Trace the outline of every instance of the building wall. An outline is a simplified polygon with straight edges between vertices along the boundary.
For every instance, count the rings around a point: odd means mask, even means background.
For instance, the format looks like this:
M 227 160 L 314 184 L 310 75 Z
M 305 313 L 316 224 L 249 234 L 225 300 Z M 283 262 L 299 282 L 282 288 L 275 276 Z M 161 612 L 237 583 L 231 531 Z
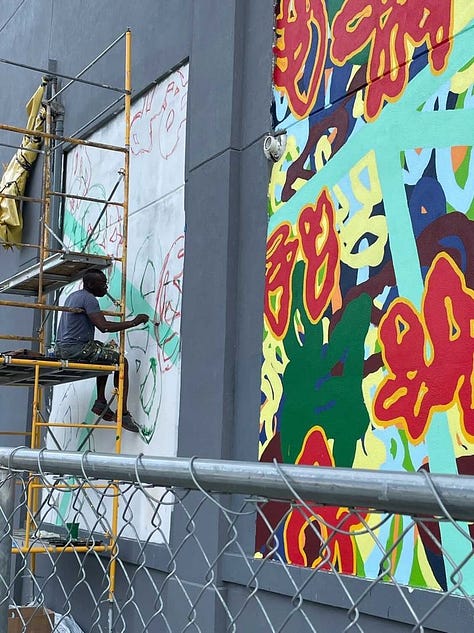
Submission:
M 129 26 L 133 36 L 132 73 L 135 107 L 174 72 L 188 63 L 189 73 L 184 167 L 178 167 L 185 184 L 181 210 L 185 210 L 185 250 L 180 351 L 180 385 L 161 395 L 162 407 L 170 398 L 180 415 L 174 438 L 166 437 L 168 445 L 150 444 L 138 438 L 128 438 L 130 452 L 174 453 L 185 456 L 257 458 L 257 429 L 248 421 L 255 417 L 259 406 L 260 347 L 264 274 L 268 165 L 260 148 L 263 135 L 270 127 L 273 2 L 228 1 L 224 2 L 179 0 L 171 2 L 145 0 L 133 5 L 128 1 L 48 0 L 41 2 L 27 0 L 21 6 L 13 1 L 4 7 L 5 22 L 13 15 L 1 32 L 0 57 L 45 68 L 55 59 L 58 72 L 73 76 Z M 116 97 L 109 92 L 76 84 L 64 93 L 64 133 L 72 134 Z M 12 87 L 0 104 L 0 120 L 19 125 L 25 124 L 24 105 L 36 88 L 40 75 L 0 64 L 0 78 Z M 1 425 L 4 429 L 27 427 L 29 415 L 26 391 L 21 389 L 2 390 L 4 407 Z M 115 86 L 123 85 L 123 49 L 116 47 L 87 73 L 89 79 Z M 11 274 L 34 257 L 24 250 L 0 254 L 3 273 Z M 185 587 L 193 588 L 202 574 L 199 561 L 180 560 L 178 569 Z M 82 598 L 77 595 L 75 619 L 86 631 L 93 609 L 86 587 Z M 158 586 L 167 573 L 167 557 L 158 544 L 149 569 Z M 38 208 L 25 204 L 25 240 L 38 241 Z M 206 631 L 218 630 L 218 609 L 210 592 L 203 613 Z M 181 618 L 180 599 L 170 587 L 165 597 L 170 618 Z M 75 583 L 74 562 L 60 560 L 58 570 L 66 585 Z M 217 547 L 219 525 L 210 515 L 203 528 L 212 546 Z M 149 586 L 140 589 L 144 617 L 155 602 Z M 132 575 L 137 552 L 126 541 L 121 548 Z M 106 189 L 115 176 L 102 164 L 97 182 Z M 51 608 L 63 609 L 52 581 L 47 598 Z M 138 255 L 142 227 L 132 227 L 132 254 Z M 102 573 L 92 565 L 87 572 L 91 586 L 100 586 Z M 28 187 L 29 193 L 39 193 L 42 172 L 36 170 Z M 150 253 L 158 259 L 156 243 L 163 239 L 163 227 L 151 224 L 156 238 Z M 0 327 L 8 332 L 12 319 L 1 311 Z M 68 177 L 73 182 L 74 158 L 70 153 L 67 163 Z M 137 624 L 136 613 L 127 613 L 127 626 L 132 630 Z M 178 537 L 180 525 L 170 526 L 171 546 Z M 97 124 L 99 136 L 114 123 Z M 9 161 L 11 150 L 2 152 L 2 161 Z M 75 409 L 86 412 L 88 407 L 80 401 Z M 31 334 L 32 320 L 25 323 L 25 330 Z M 119 578 L 117 590 L 126 592 Z M 134 195 L 143 195 L 139 185 Z M 150 305 L 156 305 L 156 290 Z M 37 562 L 41 574 L 41 557 Z
M 174 449 L 178 455 L 253 460 L 259 455 L 257 419 L 260 403 L 262 356 L 262 326 L 265 322 L 264 363 L 277 359 L 268 383 L 288 397 L 287 338 L 270 331 L 268 313 L 264 316 L 266 238 L 286 222 L 293 233 L 301 206 L 309 206 L 308 228 L 318 211 L 324 213 L 323 227 L 334 245 L 331 262 L 338 267 L 330 291 L 332 308 L 310 314 L 315 350 L 323 348 L 326 324 L 339 302 L 340 324 L 333 320 L 334 374 L 342 373 L 348 326 L 356 339 L 349 347 L 351 366 L 344 388 L 352 397 L 340 401 L 339 422 L 351 413 L 354 429 L 341 446 L 340 464 L 349 464 L 354 449 L 382 468 L 381 455 L 420 455 L 420 445 L 406 449 L 397 430 L 387 452 L 382 435 L 369 427 L 370 408 L 362 397 L 362 346 L 374 349 L 379 321 L 370 319 L 370 337 L 366 337 L 368 305 L 355 316 L 343 302 L 352 290 L 358 303 L 373 303 L 371 292 L 356 293 L 404 248 L 392 245 L 400 230 L 387 225 L 389 196 L 400 196 L 390 203 L 396 223 L 399 208 L 407 214 L 407 202 L 381 178 L 381 164 L 389 181 L 393 173 L 411 198 L 424 172 L 421 147 L 458 147 L 467 143 L 455 125 L 446 125 L 444 145 L 438 143 L 435 118 L 444 111 L 438 106 L 429 123 L 401 134 L 400 120 L 410 120 L 424 102 L 429 116 L 430 100 L 439 88 L 433 81 L 450 81 L 465 63 L 456 56 L 457 44 L 467 40 L 466 14 L 455 11 L 454 41 L 447 67 L 432 73 L 432 63 L 420 54 L 411 65 L 409 85 L 365 125 L 367 95 L 356 87 L 365 83 L 362 70 L 355 79 L 351 58 L 337 66 L 328 54 L 329 30 L 339 3 L 311 2 L 312 15 L 296 23 L 303 37 L 309 19 L 314 33 L 312 55 L 327 60 L 322 79 L 312 61 L 303 64 L 313 95 L 306 105 L 307 112 L 292 113 L 280 79 L 276 79 L 273 114 L 271 118 L 274 0 L 198 0 L 142 0 L 132 6 L 128 0 L 50 0 L 5 3 L 3 28 L 0 23 L 0 57 L 46 68 L 55 59 L 58 71 L 73 76 L 129 26 L 132 31 L 135 110 L 171 73 L 189 64 L 184 169 L 185 250 L 181 312 L 179 410 Z M 20 126 L 24 121 L 23 106 L 37 86 L 38 75 L 0 64 L 0 80 L 11 88 L 0 100 L 0 119 Z M 72 134 L 111 101 L 107 92 L 75 84 L 64 94 L 65 134 Z M 311 613 L 324 631 L 346 618 L 346 604 L 336 584 L 322 577 Z M 396 613 L 389 625 L 384 619 L 394 595 L 383 586 L 362 617 L 367 630 L 406 631 Z M 0 428 L 26 428 L 29 412 L 25 390 L 2 391 L 3 414 Z M 284 159 L 271 170 L 262 152 L 262 138 L 275 125 L 288 128 L 288 147 Z M 123 54 L 113 50 L 88 73 L 89 78 L 119 87 L 123 82 Z M 203 586 L 203 563 L 182 553 L 175 560 L 182 587 L 196 595 Z M 263 602 L 277 617 L 288 605 L 278 564 L 269 569 Z M 198 619 L 202 631 L 223 631 L 223 612 L 211 591 L 204 590 Z M 260 436 L 262 459 L 271 456 L 272 437 L 278 437 L 282 396 L 270 414 L 265 400 Z M 219 551 L 223 527 L 211 512 L 197 527 L 212 561 Z M 224 561 L 222 575 L 229 601 L 238 600 L 247 574 L 238 565 Z M 183 627 L 179 588 L 170 582 L 162 598 L 170 623 Z M 158 586 L 168 573 L 166 549 L 155 543 L 149 572 Z M 88 586 L 77 596 L 74 617 L 86 631 L 93 607 Z M 31 251 L 0 253 L 2 272 L 10 274 L 32 259 Z M 314 435 L 327 462 L 335 459 L 334 440 L 321 420 Z M 345 226 L 365 202 L 364 211 L 347 230 L 347 263 L 343 262 L 340 236 L 333 234 L 332 214 Z M 25 204 L 25 239 L 37 241 L 38 209 Z M 67 588 L 77 583 L 73 560 L 58 560 L 58 574 Z M 155 604 L 149 585 L 136 587 L 145 620 Z M 134 543 L 124 538 L 120 551 L 132 575 L 138 554 Z M 183 537 L 184 523 L 176 512 L 170 525 L 169 538 L 171 549 Z M 99 594 L 102 573 L 91 560 L 87 569 L 89 586 Z M 285 460 L 295 461 L 305 433 L 287 441 Z M 417 297 L 406 295 L 420 309 L 426 271 L 418 270 Z M 160 455 L 161 447 L 136 438 L 133 449 Z M 247 608 L 248 630 L 260 625 L 261 612 Z M 52 578 L 47 598 L 49 607 L 61 609 Z M 244 551 L 255 551 L 253 525 L 243 537 Z M 35 170 L 29 185 L 30 193 L 38 193 L 42 175 Z M 293 294 L 304 320 L 302 280 Z M 1 310 L 0 327 L 9 331 L 13 316 Z M 133 610 L 126 614 L 128 630 L 138 626 L 139 618 Z M 387 151 L 391 147 L 405 153 L 406 168 Z M 362 419 L 372 433 L 366 444 L 360 442 Z M 403 183 L 403 170 L 420 174 L 413 184 Z M 410 84 L 419 77 L 427 79 L 425 94 Z M 461 166 L 470 154 L 456 151 L 454 164 Z M 291 167 L 290 193 L 284 200 L 282 191 Z M 33 327 L 32 316 L 20 316 L 29 334 Z M 410 280 L 414 274 L 409 261 L 401 266 Z M 294 364 L 294 380 L 301 376 L 302 361 Z M 450 630 L 448 617 L 439 623 L 439 630 Z M 343 123 L 332 120 L 340 104 Z M 309 138 L 311 130 L 322 139 L 319 146 Z M 437 172 L 426 175 L 443 187 Z M 1 157 L 6 163 L 11 152 L 3 147 Z M 116 592 L 128 590 L 119 577 Z M 111 183 L 112 174 L 102 173 L 102 182 Z M 463 274 L 466 266 L 450 252 Z M 411 235 L 404 222 L 401 240 Z M 328 24 L 316 35 L 320 18 Z M 308 142 L 308 158 L 298 160 Z M 459 92 L 464 84 L 462 77 L 455 83 Z M 407 95 L 416 102 L 410 111 Z M 428 585 L 434 576 L 420 578 Z M 371 256 L 383 259 L 374 265 Z M 340 398 L 341 386 L 333 388 Z M 294 2 L 299 10 L 306 3 Z M 342 195 L 333 193 L 338 184 Z
M 19 3 L 12 0 L 4 5 L 4 18 L 0 23 L 2 25 L 0 46 L 2 58 L 47 68 L 48 64 L 48 50 L 49 12 L 42 11 L 38 3 L 31 5 L 25 20 L 25 11 L 19 10 L 15 13 Z M 27 103 L 41 82 L 41 75 L 27 70 L 20 71 L 11 65 L 0 64 L 0 80 L 3 85 L 8 87 L 0 101 L 1 120 L 3 124 L 24 127 L 28 118 L 25 108 Z M 17 430 L 24 433 L 26 426 L 26 411 L 31 402 L 27 390 L 4 387 L 1 396 L 5 407 L 1 426 L 2 430 Z M 2 334 L 31 336 L 36 322 L 34 311 L 29 309 L 19 310 L 1 305 L 0 320 Z M 31 249 L 12 250 L 6 251 L 1 247 L 0 257 L 2 279 L 14 274 L 23 266 L 34 259 L 37 252 Z M 25 209 L 29 208 L 35 219 L 31 222 L 25 222 L 23 234 L 25 242 L 38 244 L 38 228 L 39 206 L 25 204 Z M 27 192 L 38 192 L 41 184 L 41 163 L 37 162 L 38 168 L 32 172 Z M 2 442 L 7 445 L 29 444 L 29 437 L 19 436 L 2 436 Z M 21 139 L 18 134 L 2 131 L 0 142 L 19 146 Z M 11 148 L 0 146 L 0 165 L 7 165 L 16 151 Z M 8 350 L 23 346 L 25 343 L 13 341 L 1 341 L 2 349 Z M 19 299 L 19 297 L 2 295 L 2 299 Z M 28 52 L 26 52 L 26 42 L 28 42 Z
M 273 168 L 270 179 L 262 377 L 262 409 L 260 423 L 260 458 L 266 461 L 391 470 L 474 474 L 474 428 L 472 421 L 473 332 L 470 323 L 473 307 L 472 250 L 474 201 L 472 116 L 474 69 L 471 46 L 474 8 L 463 0 L 387 2 L 359 0 L 278 1 L 276 8 L 274 92 L 274 127 L 287 132 L 286 151 Z M 419 587 L 447 588 L 450 568 L 433 539 L 419 533 L 413 535 L 413 548 L 394 547 L 392 571 L 401 583 Z M 379 574 L 380 555 L 361 538 L 334 535 L 338 544 L 330 562 L 347 573 L 373 578 Z M 306 539 L 296 510 L 285 520 L 280 554 L 295 564 L 313 566 L 319 561 L 316 543 Z M 446 552 L 460 562 L 469 551 L 458 551 L 458 537 L 447 527 L 435 528 Z M 389 550 L 405 528 L 405 518 L 396 517 L 379 531 L 382 544 Z M 335 524 L 334 508 L 313 508 L 320 520 Z M 256 547 L 265 552 L 266 529 Z M 345 529 L 362 527 L 347 518 Z

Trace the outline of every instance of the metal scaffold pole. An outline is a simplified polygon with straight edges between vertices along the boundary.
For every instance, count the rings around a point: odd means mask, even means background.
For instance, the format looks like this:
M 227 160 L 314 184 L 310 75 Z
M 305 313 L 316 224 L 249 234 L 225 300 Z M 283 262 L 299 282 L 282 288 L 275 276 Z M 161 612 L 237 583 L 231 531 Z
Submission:
M 10 592 L 11 560 L 11 532 L 12 530 L 11 521 L 14 505 L 14 478 L 9 474 L 7 470 L 1 470 L 0 473 L 0 631 L 7 631 L 8 627 L 9 604 L 11 599 Z
M 127 275 L 128 220 L 129 204 L 130 154 L 131 97 L 132 88 L 131 79 L 131 67 L 132 61 L 131 57 L 132 35 L 130 30 L 127 30 L 125 40 L 125 84 L 124 117 L 124 143 L 126 151 L 124 155 L 123 190 L 123 219 L 122 223 L 123 239 L 123 245 L 121 263 L 121 312 L 126 315 Z M 115 445 L 115 452 L 120 453 L 121 449 L 124 396 L 125 364 L 125 333 L 123 330 L 120 334 L 120 363 L 118 389 L 117 416 L 118 430 Z M 109 626 L 111 623 L 115 588 L 116 572 L 116 541 L 114 536 L 118 531 L 118 513 L 119 495 L 115 494 L 113 502 L 111 527 L 113 539 L 111 553 L 109 597 L 110 607 L 109 618 Z
M 121 268 L 121 286 L 119 308 L 113 312 L 103 310 L 104 315 L 124 319 L 126 315 L 130 152 L 132 35 L 128 29 L 78 73 L 71 76 L 1 59 L 0 62 L 49 75 L 46 81 L 58 76 L 69 80 L 61 89 L 50 92 L 42 102 L 45 112 L 45 125 L 33 131 L 35 138 L 41 139 L 42 147 L 35 152 L 43 158 L 41 196 L 13 195 L 6 191 L 3 197 L 41 205 L 40 226 L 38 244 L 9 242 L 9 246 L 28 246 L 38 251 L 35 263 L 23 268 L 7 279 L 0 282 L 0 293 L 17 294 L 29 297 L 30 301 L 0 300 L 0 306 L 32 309 L 38 312 L 34 335 L 0 334 L 0 339 L 27 341 L 33 343 L 32 355 L 16 356 L 14 352 L 0 352 L 0 385 L 26 386 L 32 389 L 31 429 L 18 434 L 31 435 L 31 448 L 41 450 L 47 448 L 46 438 L 50 438 L 58 450 L 63 450 L 65 442 L 61 433 L 85 431 L 79 450 L 86 446 L 92 433 L 113 433 L 111 441 L 117 454 L 121 452 L 125 378 L 125 334 L 120 331 L 120 362 L 114 365 L 64 360 L 45 353 L 51 338 L 46 325 L 47 317 L 56 312 L 77 312 L 78 308 L 67 308 L 50 301 L 51 294 L 82 278 L 88 270 L 105 269 L 113 265 Z M 107 570 L 110 631 L 112 626 L 116 573 L 117 537 L 119 521 L 119 494 L 114 495 L 110 508 L 109 526 L 102 536 L 108 539 L 103 545 L 99 538 L 96 544 L 67 541 L 61 545 L 42 543 L 38 528 L 43 518 L 43 490 L 49 486 L 33 474 L 26 486 L 27 511 L 21 521 L 24 531 L 23 543 L 12 548 L 11 539 L 3 538 L 0 553 L 0 573 L 6 580 L 7 558 L 12 552 L 24 554 L 31 574 L 35 575 L 36 555 L 60 551 L 81 553 L 93 550 L 110 554 L 110 564 Z M 56 98 L 76 82 L 93 87 L 103 88 L 120 93 L 113 106 L 123 99 L 124 145 L 109 144 L 78 136 L 84 130 L 90 130 L 91 123 L 103 120 L 111 106 L 106 107 L 71 136 L 64 135 L 62 125 L 56 126 L 58 111 Z M 85 420 L 52 420 L 44 411 L 44 387 L 101 376 L 118 371 L 116 419 L 106 425 L 100 415 L 92 424 Z M 56 174 L 58 151 L 65 146 L 70 150 L 81 147 L 88 151 L 113 152 L 124 157 L 118 180 L 109 195 L 103 199 L 87 195 L 87 190 L 81 191 L 84 195 L 66 191 L 67 179 Z M 73 251 L 55 223 L 59 213 L 60 202 L 69 200 L 100 205 L 99 218 L 88 227 L 89 234 L 79 252 Z M 125 71 L 124 88 L 118 88 L 86 80 L 83 75 L 112 48 L 122 41 L 125 49 Z M 122 212 L 122 251 L 116 255 L 98 254 L 94 242 L 102 220 L 112 204 Z M 32 136 L 32 129 L 0 123 L 0 131 Z M 0 597 L 0 632 L 7 629 L 1 624 L 8 615 L 8 597 L 2 593 Z M 0 480 L 0 509 L 4 510 L 9 484 Z M 123 200 L 115 200 L 114 195 L 123 181 Z M 58 524 L 67 520 L 67 513 L 56 517 Z M 76 488 L 79 496 L 84 490 L 84 486 Z M 53 237 L 63 250 L 57 250 Z M 104 484 L 98 483 L 90 485 L 99 488 Z M 0 521 L 0 531 L 7 524 Z M 4 602 L 7 610 L 1 610 Z

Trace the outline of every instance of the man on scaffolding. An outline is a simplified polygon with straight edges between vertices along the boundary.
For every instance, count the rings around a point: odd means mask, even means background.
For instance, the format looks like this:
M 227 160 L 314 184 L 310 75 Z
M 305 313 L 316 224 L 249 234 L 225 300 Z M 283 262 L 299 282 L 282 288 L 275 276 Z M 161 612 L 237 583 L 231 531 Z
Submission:
M 110 321 L 106 319 L 100 308 L 97 297 L 104 297 L 107 293 L 108 283 L 105 275 L 101 270 L 93 269 L 85 273 L 83 277 L 83 289 L 77 291 L 68 296 L 65 303 L 65 307 L 78 308 L 83 312 L 63 312 L 59 323 L 55 347 L 55 353 L 59 358 L 81 362 L 87 362 L 96 364 L 109 363 L 117 364 L 119 360 L 119 353 L 116 347 L 94 340 L 95 327 L 101 332 L 115 333 L 147 323 L 149 317 L 145 314 L 138 314 L 134 319 L 125 321 Z M 97 376 L 97 398 L 92 407 L 92 412 L 106 421 L 116 421 L 116 414 L 109 408 L 105 394 L 106 384 L 108 375 Z M 127 359 L 124 358 L 123 408 L 122 425 L 124 429 L 133 432 L 139 432 L 139 426 L 128 410 L 127 403 L 129 380 Z M 118 386 L 119 371 L 114 371 L 114 386 Z

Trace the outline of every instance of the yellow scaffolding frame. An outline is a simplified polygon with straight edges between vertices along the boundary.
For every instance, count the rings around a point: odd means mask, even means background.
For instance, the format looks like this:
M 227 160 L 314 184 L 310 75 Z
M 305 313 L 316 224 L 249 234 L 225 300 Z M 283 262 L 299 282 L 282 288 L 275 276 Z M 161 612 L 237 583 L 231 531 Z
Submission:
M 52 142 L 66 143 L 72 146 L 81 145 L 122 153 L 124 157 L 123 176 L 123 202 L 98 199 L 92 200 L 106 204 L 103 210 L 110 204 L 121 206 L 123 210 L 122 230 L 123 240 L 121 256 L 108 259 L 116 261 L 121 265 L 121 293 L 118 311 L 104 314 L 123 318 L 126 313 L 127 263 L 129 192 L 131 104 L 131 55 L 132 39 L 131 30 L 126 30 L 82 71 L 74 77 L 47 72 L 53 76 L 71 79 L 67 84 L 46 101 L 46 131 L 35 131 L 35 136 L 43 137 L 43 174 L 41 198 L 5 194 L 5 197 L 41 204 L 42 209 L 39 244 L 22 244 L 38 250 L 37 273 L 38 292 L 36 303 L 0 300 L 0 305 L 38 310 L 41 316 L 41 323 L 37 337 L 7 334 L 0 335 L 0 339 L 37 342 L 40 358 L 18 358 L 5 353 L 0 355 L 0 376 L 2 369 L 29 368 L 34 372 L 33 385 L 33 402 L 31 412 L 31 430 L 19 433 L 8 431 L 0 434 L 31 436 L 31 448 L 41 448 L 43 428 L 85 428 L 91 434 L 93 430 L 116 431 L 114 446 L 116 454 L 121 452 L 125 365 L 124 359 L 125 345 L 125 331 L 120 332 L 120 361 L 118 366 L 113 365 L 82 363 L 45 358 L 45 314 L 51 311 L 67 311 L 71 309 L 48 304 L 46 299 L 49 292 L 45 286 L 46 273 L 45 262 L 50 254 L 62 253 L 57 249 L 51 248 L 51 233 L 49 229 L 52 197 L 80 199 L 86 201 L 92 199 L 52 190 L 51 181 L 51 154 L 59 147 Z M 117 394 L 117 415 L 116 424 L 89 424 L 45 421 L 42 417 L 42 372 L 57 370 L 58 382 L 68 382 L 60 379 L 62 370 L 69 376 L 71 371 L 84 372 L 83 378 L 88 378 L 101 372 L 119 371 Z M 121 92 L 124 100 L 124 147 L 94 142 L 80 137 L 59 135 L 52 132 L 52 117 L 51 102 L 70 85 L 76 81 Z M 92 549 L 97 552 L 109 553 L 111 559 L 109 567 L 109 602 L 112 607 L 115 588 L 119 494 L 113 494 L 112 501 L 111 532 L 105 535 L 109 543 L 88 546 L 67 544 L 63 546 L 36 544 L 34 533 L 38 527 L 37 518 L 40 508 L 41 489 L 48 488 L 48 484 L 33 476 L 29 480 L 27 491 L 27 512 L 25 526 L 24 546 L 12 548 L 12 552 L 28 555 L 31 568 L 34 574 L 37 554 L 67 552 L 87 552 Z M 123 90 L 80 79 L 81 75 L 123 38 L 125 39 L 125 79 Z M 30 135 L 32 130 L 0 123 L 0 130 Z M 2 60 L 6 63 L 44 73 L 45 70 Z M 85 487 L 101 488 L 105 485 L 98 482 Z M 107 485 L 118 492 L 116 482 Z M 23 294 L 20 286 L 19 294 Z

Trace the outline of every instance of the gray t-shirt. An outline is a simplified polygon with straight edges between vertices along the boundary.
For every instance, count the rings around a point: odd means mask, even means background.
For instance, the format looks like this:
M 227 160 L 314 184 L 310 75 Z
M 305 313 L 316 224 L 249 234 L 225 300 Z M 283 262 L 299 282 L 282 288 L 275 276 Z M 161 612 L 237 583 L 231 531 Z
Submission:
M 81 289 L 68 296 L 64 305 L 73 308 L 82 308 L 85 313 L 79 313 L 63 312 L 60 319 L 56 339 L 58 343 L 70 343 L 87 342 L 94 339 L 94 335 L 95 327 L 87 315 L 99 312 L 101 311 L 97 298 L 91 293 L 85 289 Z

